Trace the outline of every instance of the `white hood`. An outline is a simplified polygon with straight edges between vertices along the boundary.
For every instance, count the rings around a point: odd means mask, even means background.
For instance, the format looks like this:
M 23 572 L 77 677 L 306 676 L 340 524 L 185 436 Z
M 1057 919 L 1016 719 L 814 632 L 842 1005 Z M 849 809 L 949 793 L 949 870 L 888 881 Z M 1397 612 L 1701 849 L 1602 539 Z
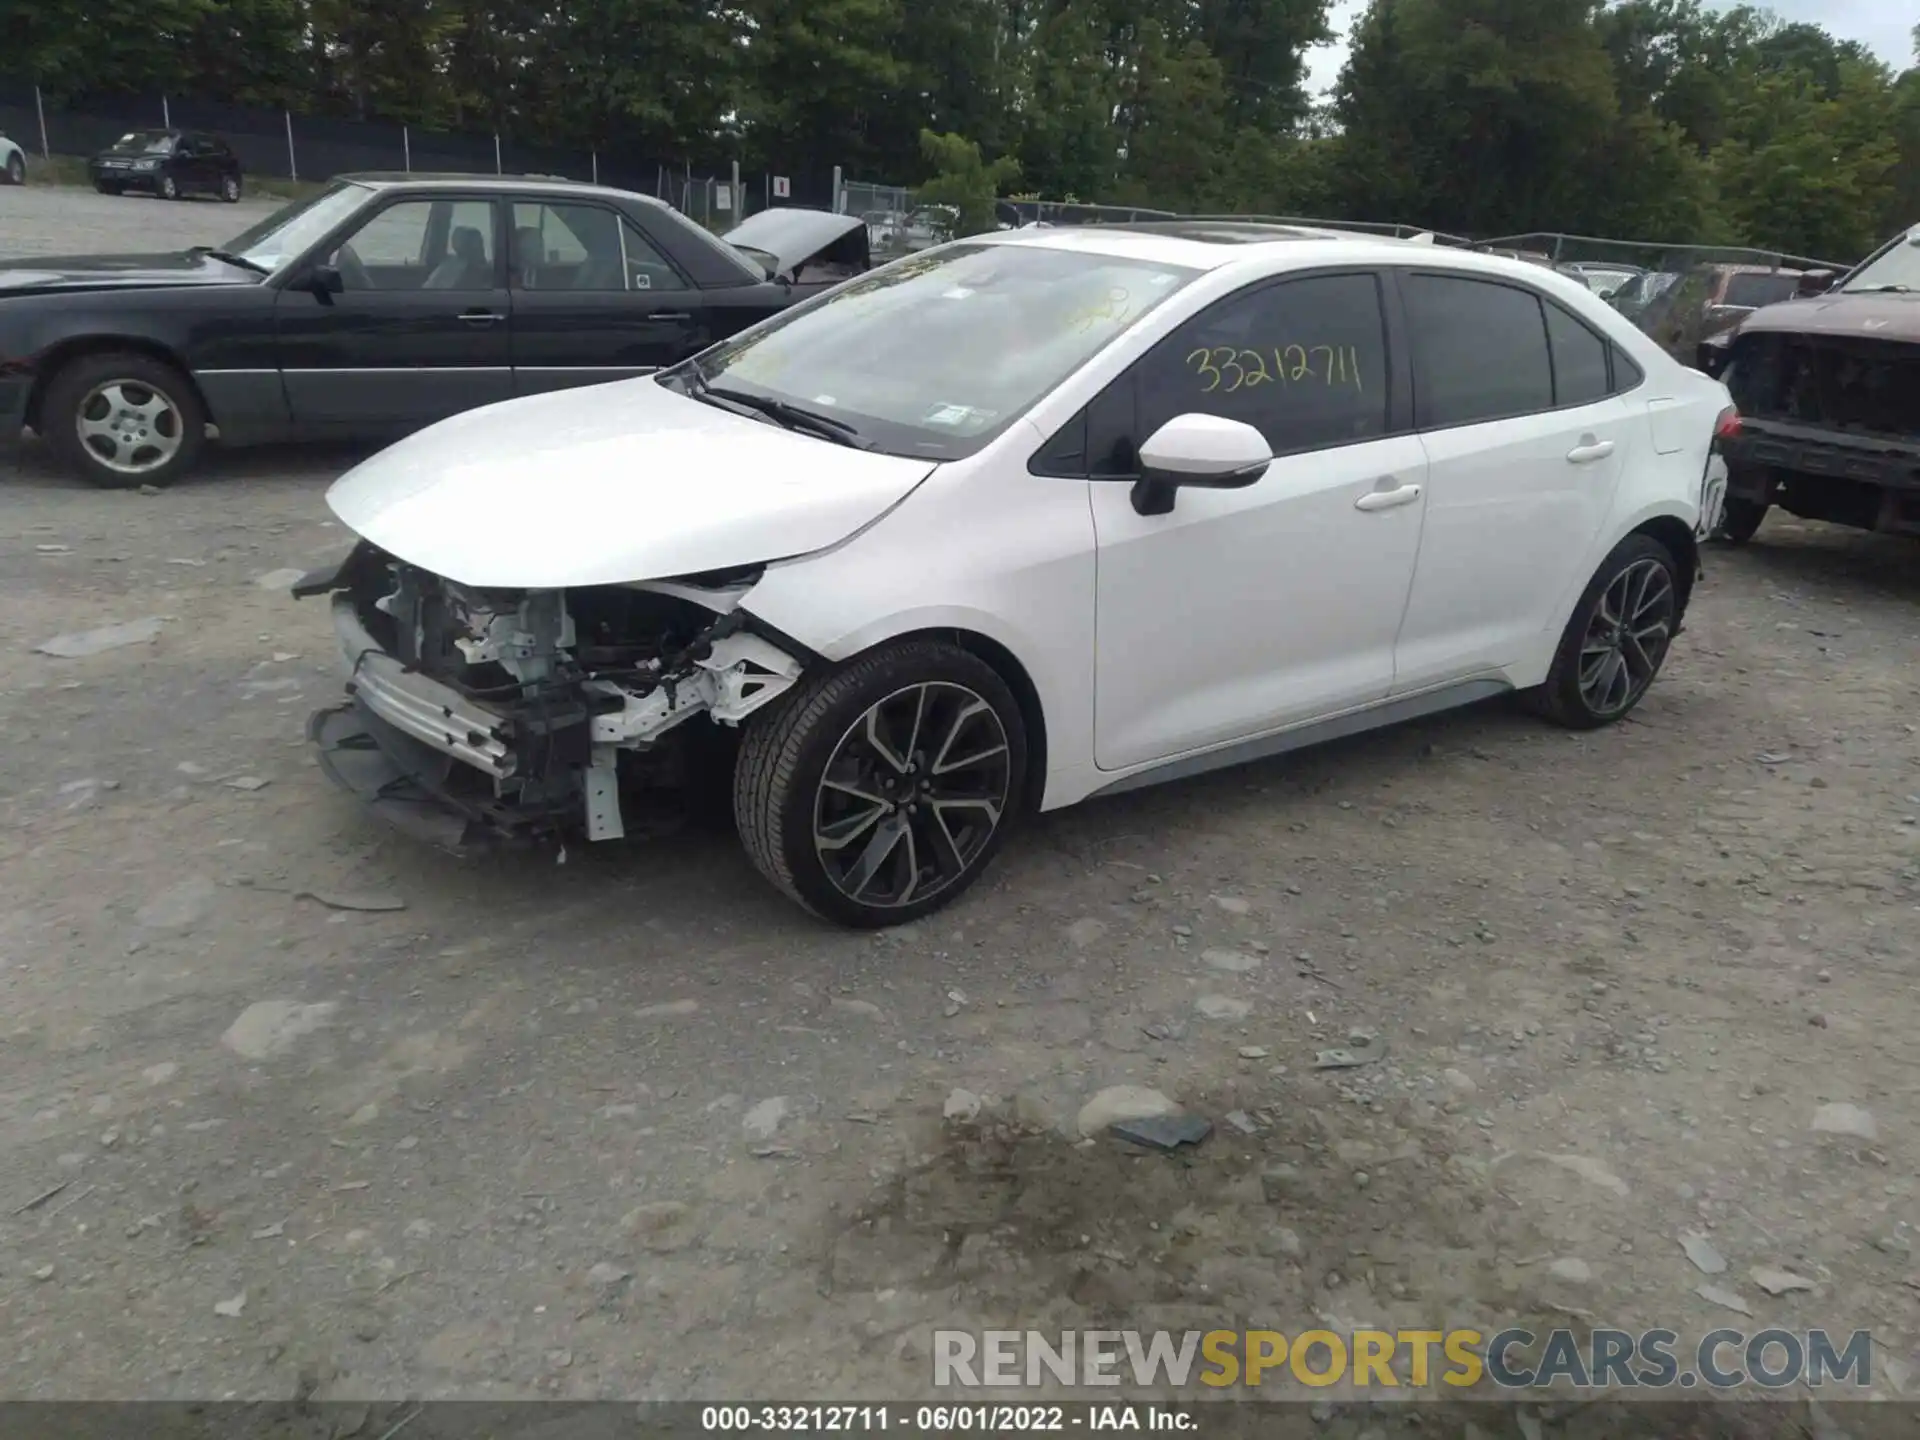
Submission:
M 644 378 L 526 397 L 468 411 L 412 435 L 353 468 L 329 489 L 326 500 L 341 523 L 397 558 L 464 585 L 499 588 L 559 588 L 658 579 L 774 560 L 828 547 L 886 512 L 931 472 L 935 462 L 869 453 L 794 432 L 685 397 Z

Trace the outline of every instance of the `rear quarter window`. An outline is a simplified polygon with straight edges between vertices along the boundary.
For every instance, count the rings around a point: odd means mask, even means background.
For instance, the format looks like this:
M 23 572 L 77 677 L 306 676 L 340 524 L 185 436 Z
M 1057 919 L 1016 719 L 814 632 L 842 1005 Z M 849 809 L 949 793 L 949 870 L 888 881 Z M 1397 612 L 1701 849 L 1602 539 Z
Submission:
M 1748 308 L 1759 308 L 1793 298 L 1797 291 L 1798 276 L 1782 274 L 1735 273 L 1729 277 L 1723 303 L 1729 306 Z

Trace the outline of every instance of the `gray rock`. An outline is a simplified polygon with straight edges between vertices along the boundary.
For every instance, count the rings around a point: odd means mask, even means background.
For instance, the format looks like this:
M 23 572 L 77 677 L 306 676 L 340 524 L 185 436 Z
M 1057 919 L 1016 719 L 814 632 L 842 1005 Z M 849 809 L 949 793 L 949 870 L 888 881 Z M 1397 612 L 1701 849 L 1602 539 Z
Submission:
M 956 1087 L 950 1093 L 943 1106 L 943 1118 L 950 1121 L 970 1122 L 978 1118 L 983 1106 L 982 1098 L 973 1092 Z
M 674 1018 L 688 1016 L 698 1012 L 700 1004 L 693 998 L 656 1003 L 640 1007 L 634 1013 L 636 1019 Z
M 1213 969 L 1228 973 L 1247 973 L 1259 968 L 1262 962 L 1258 956 L 1234 950 L 1218 949 L 1206 949 L 1201 955 L 1202 963 Z
M 1213 904 L 1226 913 L 1238 916 L 1244 916 L 1250 912 L 1251 906 L 1243 897 L 1216 895 L 1212 897 Z
M 631 1277 L 631 1272 L 610 1262 L 603 1261 L 595 1264 L 589 1269 L 586 1276 L 588 1283 L 598 1288 L 605 1289 L 617 1285 Z
M 1082 1105 L 1076 1117 L 1076 1125 L 1081 1135 L 1089 1137 L 1102 1133 L 1116 1122 L 1179 1114 L 1181 1108 L 1162 1092 L 1146 1087 L 1120 1084 L 1100 1090 Z
M 1591 1268 L 1585 1261 L 1574 1257 L 1563 1257 L 1554 1260 L 1548 1267 L 1548 1273 L 1558 1279 L 1574 1284 L 1586 1284 L 1591 1282 L 1593 1275 Z
M 1226 1021 L 1243 1019 L 1250 1015 L 1252 1008 L 1250 1002 L 1236 998 L 1213 995 L 1203 995 L 1195 1001 L 1195 1010 L 1208 1019 Z
M 1257 1134 L 1259 1129 L 1257 1124 L 1248 1113 L 1242 1110 L 1234 1110 L 1226 1114 L 1224 1118 L 1227 1123 L 1238 1132 L 1248 1135 Z
M 1551 1163 L 1623 1198 L 1629 1194 L 1629 1188 L 1626 1183 L 1601 1163 L 1588 1157 L 1573 1155 L 1546 1156 Z
M 223 1046 L 245 1059 L 260 1060 L 284 1053 L 301 1038 L 328 1025 L 338 1008 L 334 1001 L 308 1004 L 284 1000 L 268 1000 L 252 1004 L 234 1020 L 222 1037 Z
M 1766 1267 L 1756 1267 L 1749 1272 L 1752 1281 L 1773 1297 L 1797 1291 L 1812 1291 L 1815 1287 L 1814 1281 L 1785 1270 Z
M 1256 1045 L 1240 1046 L 1237 1053 L 1241 1059 L 1256 1060 L 1268 1058 L 1270 1051 L 1265 1047 Z
M 32 648 L 37 652 L 58 658 L 84 658 L 127 646 L 152 642 L 159 635 L 163 620 L 159 617 L 148 617 L 137 620 L 110 625 L 86 631 L 60 634 L 41 642 Z
M 1704 1274 L 1715 1275 L 1725 1273 L 1729 1263 L 1705 1235 L 1695 1232 L 1689 1232 L 1681 1237 L 1679 1242 L 1688 1259 Z
M 284 568 L 271 571 L 256 578 L 254 583 L 260 588 L 267 590 L 287 590 L 303 577 L 306 572 L 292 568 Z
M 749 1139 L 762 1140 L 771 1138 L 789 1115 L 791 1108 L 789 1100 L 783 1096 L 775 1096 L 758 1102 L 746 1111 L 742 1119 L 742 1127 Z
M 1816 1133 L 1837 1135 L 1871 1142 L 1878 1139 L 1877 1124 L 1872 1114 L 1863 1107 L 1849 1103 L 1835 1102 L 1821 1105 L 1813 1116 L 1810 1128 Z
M 1478 1092 L 1479 1086 L 1471 1076 L 1456 1068 L 1448 1068 L 1442 1071 L 1441 1077 L 1447 1088 L 1462 1096 L 1472 1096 Z
M 1713 1304 L 1732 1310 L 1743 1315 L 1751 1316 L 1752 1312 L 1746 1302 L 1738 1294 L 1717 1286 L 1703 1284 L 1696 1288 L 1696 1294 Z

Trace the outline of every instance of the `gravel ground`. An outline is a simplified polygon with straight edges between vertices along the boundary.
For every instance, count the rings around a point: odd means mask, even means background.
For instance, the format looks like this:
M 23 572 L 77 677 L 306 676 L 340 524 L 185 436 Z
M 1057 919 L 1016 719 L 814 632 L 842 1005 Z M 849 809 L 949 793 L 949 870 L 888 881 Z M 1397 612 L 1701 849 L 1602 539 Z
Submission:
M 80 489 L 32 449 L 0 470 L 1 712 L 0 898 L 0 1393 L 15 1397 L 909 1397 L 929 1394 L 932 1328 L 1537 1327 L 1873 1329 L 1884 1394 L 1920 1378 L 1915 1119 L 1920 806 L 1920 554 L 1909 544 L 1775 519 L 1749 550 L 1717 552 L 1668 670 L 1631 722 L 1575 737 L 1493 706 L 1040 819 L 952 910 L 877 938 L 817 926 L 758 881 L 722 824 L 659 841 L 461 864 L 385 834 L 327 786 L 303 752 L 303 717 L 338 691 L 324 609 L 262 578 L 329 557 L 346 543 L 320 498 L 350 453 L 266 452 L 218 458 L 202 478 L 153 497 Z M 1113 1084 L 1149 1085 L 1215 1121 L 1215 1134 L 1181 1160 L 1074 1143 L 1081 1105 Z M 53 634 L 154 618 L 153 638 L 80 660 L 31 653 Z M 1325 1414 L 1324 1435 L 1418 1434 L 1381 1408 Z M 1352 1070 L 1313 1068 L 1360 1030 L 1385 1056 Z M 1811 1287 L 1770 1295 L 1754 1269 L 1791 1270 Z M 1704 1274 L 1681 1247 L 1704 1235 L 1727 1268 Z M 1579 1411 L 1550 1434 L 1628 1434 Z
M 179 249 L 198 244 L 219 245 L 285 203 L 277 200 L 244 200 L 232 205 L 200 198 L 168 203 L 140 195 L 106 196 L 74 187 L 32 187 L 0 190 L 0 259 L 28 256 L 134 252 Z

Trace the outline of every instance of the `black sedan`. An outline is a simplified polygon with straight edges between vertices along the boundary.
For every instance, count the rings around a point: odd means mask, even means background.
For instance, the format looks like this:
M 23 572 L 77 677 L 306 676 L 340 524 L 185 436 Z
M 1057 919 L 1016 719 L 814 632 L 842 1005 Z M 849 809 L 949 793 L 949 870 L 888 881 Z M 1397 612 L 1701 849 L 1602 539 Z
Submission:
M 96 190 L 109 195 L 137 189 L 170 201 L 194 194 L 212 195 L 231 203 L 241 199 L 243 180 L 241 164 L 226 142 L 213 135 L 192 131 L 166 130 L 128 133 L 89 160 L 89 173 Z
M 0 261 L 0 438 L 31 427 L 79 474 L 105 488 L 166 484 L 190 468 L 208 436 L 232 445 L 301 438 L 387 439 L 463 410 L 528 393 L 637 376 L 674 363 L 793 303 L 802 293 L 656 199 L 584 184 L 515 176 L 352 176 L 280 211 L 221 247 L 164 255 Z

